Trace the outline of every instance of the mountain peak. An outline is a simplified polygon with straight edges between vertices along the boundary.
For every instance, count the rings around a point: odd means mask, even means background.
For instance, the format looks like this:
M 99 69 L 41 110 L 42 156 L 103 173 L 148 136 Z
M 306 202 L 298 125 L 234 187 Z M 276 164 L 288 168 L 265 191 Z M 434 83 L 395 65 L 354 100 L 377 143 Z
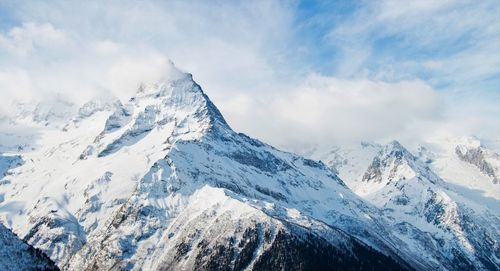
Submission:
M 44 100 L 40 101 L 28 100 L 15 102 L 13 113 L 10 117 L 14 123 L 18 123 L 43 126 L 58 127 L 67 123 L 76 112 L 74 104 L 60 94 L 52 96 L 47 96 Z
M 461 141 L 455 148 L 455 152 L 459 159 L 464 162 L 468 163 L 476 167 L 479 171 L 492 179 L 493 184 L 498 184 L 500 177 L 500 155 L 497 153 L 484 147 L 479 139 L 471 137 Z
M 169 60 L 169 64 L 162 79 L 154 83 L 141 83 L 135 95 L 128 101 L 136 106 L 141 105 L 146 106 L 151 105 L 160 108 L 162 107 L 167 108 L 188 110 L 189 106 L 193 110 L 202 114 L 197 114 L 197 117 L 208 117 L 212 124 L 227 126 L 229 128 L 221 113 L 204 92 L 201 87 L 194 80 L 192 74 L 181 71 L 175 66 L 173 62 Z
M 132 142 L 136 142 L 152 133 L 160 133 L 162 138 L 158 139 L 170 146 L 171 142 L 181 139 L 199 139 L 208 134 L 220 134 L 233 132 L 220 112 L 190 75 L 185 73 L 178 73 L 173 76 L 168 76 L 167 80 L 152 84 L 142 84 L 135 96 L 130 99 L 128 103 L 118 106 L 106 121 L 103 131 L 96 139 L 96 145 L 90 149 L 102 149 L 97 156 L 101 157 L 113 153 Z M 88 153 L 81 156 L 86 157 Z
M 412 179 L 415 178 L 420 180 L 423 179 L 427 179 L 433 183 L 439 179 L 427 166 L 410 152 L 400 143 L 395 140 L 384 146 L 377 156 L 373 160 L 371 164 L 363 176 L 362 181 L 367 182 L 383 183 L 385 185 L 402 180 Z
M 227 126 L 227 124 L 219 110 L 212 102 L 202 89 L 194 80 L 191 74 L 186 74 L 184 76 L 172 81 L 165 81 L 148 85 L 144 85 L 142 91 L 138 93 L 137 98 L 143 98 L 147 96 L 156 98 L 165 99 L 163 105 L 164 106 L 194 106 L 201 110 L 206 110 L 207 116 L 210 117 L 211 121 L 217 121 Z
M 396 140 L 393 140 L 387 144 L 387 147 L 390 147 L 396 149 L 402 149 L 406 150 L 406 149 L 400 142 Z
M 462 139 L 457 140 L 456 144 L 457 146 L 457 151 L 461 151 L 464 155 L 466 151 L 467 152 L 468 149 L 478 149 L 482 147 L 482 143 L 481 140 L 474 136 L 469 136 L 471 137 L 460 138 Z
M 488 264 L 489 268 L 477 268 L 478 270 L 497 269 L 495 260 L 490 262 L 482 260 L 490 257 L 490 249 L 483 249 L 490 245 L 483 243 L 484 238 L 498 239 L 496 229 L 490 231 L 489 227 L 482 229 L 469 226 L 484 223 L 485 217 L 492 217 L 488 210 L 483 208 L 483 204 L 477 205 L 469 200 L 466 193 L 460 195 L 454 187 L 450 186 L 429 168 L 427 164 L 413 155 L 397 141 L 393 141 L 384 147 L 375 158 L 363 177 L 363 184 L 355 191 L 387 214 L 403 238 L 414 238 L 413 243 L 416 249 L 422 251 L 428 249 L 428 245 L 444 235 L 448 235 L 447 243 L 438 244 L 441 261 L 448 270 L 463 269 L 475 269 L 474 266 L 480 266 Z M 484 161 L 482 152 L 477 152 L 468 150 L 467 157 L 479 167 L 487 170 L 487 165 Z M 447 254 L 451 247 L 453 254 Z M 422 232 L 429 236 L 423 238 Z M 476 141 L 471 144 L 478 146 Z M 475 251 L 475 255 L 468 252 Z

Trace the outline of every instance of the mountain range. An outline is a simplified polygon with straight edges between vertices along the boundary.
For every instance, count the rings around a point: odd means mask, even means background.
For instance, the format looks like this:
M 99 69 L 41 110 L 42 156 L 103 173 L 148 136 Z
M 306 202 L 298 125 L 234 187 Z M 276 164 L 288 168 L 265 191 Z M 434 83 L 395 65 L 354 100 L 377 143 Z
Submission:
M 94 99 L 77 109 L 60 98 L 49 103 L 19 104 L 17 113 L 5 121 L 13 132 L 0 134 L 0 221 L 23 239 L 16 241 L 37 251 L 41 262 L 52 261 L 62 270 L 500 270 L 500 236 L 499 195 L 500 157 L 495 150 L 485 147 L 478 139 L 470 138 L 459 144 L 438 144 L 420 147 L 415 155 L 396 141 L 385 145 L 362 143 L 352 149 L 312 150 L 302 155 L 286 152 L 233 130 L 191 75 L 181 72 L 171 65 L 168 78 L 161 82 L 141 85 L 136 94 L 126 102 L 111 98 Z M 18 256 L 27 259 L 34 256 L 24 253 Z M 11 248 L 20 252 L 26 248 Z

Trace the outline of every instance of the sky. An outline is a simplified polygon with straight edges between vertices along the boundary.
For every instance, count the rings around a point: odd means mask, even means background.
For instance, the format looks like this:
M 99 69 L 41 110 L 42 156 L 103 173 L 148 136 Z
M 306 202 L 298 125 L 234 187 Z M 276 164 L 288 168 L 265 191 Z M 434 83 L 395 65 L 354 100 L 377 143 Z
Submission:
M 401 1 L 397 0 L 343 1 L 139 1 L 24 1 L 2 0 L 0 4 L 0 95 L 3 99 L 0 114 L 9 115 L 13 101 L 46 99 L 52 95 L 58 95 L 79 105 L 96 96 L 116 96 L 126 101 L 133 94 L 141 82 L 157 82 L 164 77 L 170 59 L 180 69 L 191 74 L 218 107 L 234 129 L 279 146 L 291 147 L 311 145 L 330 146 L 350 143 L 362 140 L 384 142 L 395 139 L 411 145 L 433 137 L 474 135 L 488 139 L 499 139 L 500 128 L 500 6 L 497 0 L 439 0 Z

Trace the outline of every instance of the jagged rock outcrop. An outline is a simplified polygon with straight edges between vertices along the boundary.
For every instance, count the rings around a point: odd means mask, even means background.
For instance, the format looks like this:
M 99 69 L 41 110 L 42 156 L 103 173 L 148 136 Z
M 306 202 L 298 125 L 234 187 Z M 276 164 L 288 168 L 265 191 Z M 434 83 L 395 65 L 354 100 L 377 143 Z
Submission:
M 484 174 L 492 178 L 492 182 L 495 184 L 499 184 L 500 172 L 500 155 L 492 151 L 490 151 L 482 147 L 480 141 L 477 139 L 468 139 L 466 144 L 460 144 L 456 146 L 455 151 L 457 155 L 461 160 L 471 164 L 475 166 Z

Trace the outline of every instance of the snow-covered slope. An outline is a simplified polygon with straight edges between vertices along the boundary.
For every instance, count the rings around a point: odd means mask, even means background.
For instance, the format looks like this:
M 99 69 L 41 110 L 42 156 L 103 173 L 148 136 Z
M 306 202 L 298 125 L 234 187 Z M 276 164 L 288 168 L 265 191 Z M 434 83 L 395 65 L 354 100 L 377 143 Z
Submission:
M 378 209 L 362 200 L 350 191 L 336 174 L 323 164 L 284 152 L 232 130 L 217 109 L 188 74 L 180 73 L 172 67 L 171 77 L 163 82 L 144 86 L 126 103 L 95 103 L 64 126 L 37 125 L 37 138 L 19 154 L 22 161 L 9 169 L 0 186 L 0 219 L 31 244 L 47 253 L 61 268 L 69 270 L 110 269 L 137 270 L 201 270 L 226 268 L 263 270 L 296 268 L 309 270 L 314 266 L 362 269 L 431 269 L 437 265 L 412 254 L 412 249 L 389 231 L 389 224 Z
M 36 271 L 45 270 L 59 270 L 55 264 L 41 251 L 32 247 L 20 239 L 6 227 L 0 224 L 0 270 L 21 271 L 38 270 Z
M 500 174 L 500 155 L 492 149 L 485 145 L 478 138 L 472 137 L 464 138 L 446 138 L 423 144 L 420 148 L 419 156 L 428 161 L 431 168 L 440 176 L 449 183 L 456 185 L 458 188 L 463 187 L 473 190 L 475 193 L 469 193 L 471 197 L 486 197 L 500 200 L 500 183 L 498 182 Z
M 29 101 L 17 102 L 13 107 L 15 111 L 11 113 L 12 117 L 11 120 L 18 124 L 22 124 L 35 123 L 42 126 L 60 127 L 66 123 L 76 113 L 74 104 L 68 101 L 58 94 L 57 96 L 48 98 L 46 100 L 39 102 L 33 100 Z
M 345 182 L 347 186 L 353 190 L 356 190 L 360 184 L 364 173 L 383 146 L 372 142 L 361 142 L 360 144 L 348 145 L 340 147 L 338 146 L 330 148 L 326 150 L 316 148 L 312 151 L 304 155 L 313 159 L 322 161 L 338 174 L 339 177 Z
M 376 157 L 364 175 L 362 181 L 367 185 L 358 192 L 364 194 L 366 199 L 381 208 L 390 217 L 394 218 L 393 222 L 401 238 L 407 238 L 409 243 L 413 243 L 423 251 L 431 252 L 429 256 L 442 261 L 445 267 L 454 270 L 490 269 L 494 270 L 500 268 L 500 251 L 499 247 L 500 233 L 500 219 L 498 215 L 500 206 L 487 207 L 463 196 L 454 189 L 450 187 L 427 166 L 409 152 L 397 142 L 392 142 L 383 149 Z M 429 247 L 436 248 L 430 251 Z
M 475 190 L 478 186 L 475 182 L 483 182 L 479 187 L 484 189 L 495 184 L 481 178 L 489 175 L 480 171 L 486 161 L 491 161 L 495 156 L 488 151 L 482 149 L 477 142 L 472 146 L 457 145 L 454 152 L 450 152 L 448 157 L 441 153 L 431 152 L 428 148 L 420 147 L 418 157 L 412 154 L 398 142 L 394 141 L 383 147 L 374 155 L 363 150 L 364 145 L 354 151 L 334 152 L 343 154 L 347 157 L 365 155 L 364 159 L 345 159 L 346 163 L 337 168 L 340 173 L 347 168 L 361 168 L 367 159 L 373 159 L 368 167 L 351 177 L 350 185 L 356 193 L 383 210 L 385 216 L 392 221 L 394 232 L 412 248 L 416 254 L 426 255 L 430 262 L 439 262 L 442 267 L 449 270 L 498 270 L 500 266 L 500 251 L 499 247 L 500 233 L 500 205 L 497 199 L 488 197 L 485 190 Z M 461 168 L 456 172 L 444 175 L 454 181 L 444 180 L 432 170 L 440 165 L 442 169 L 449 171 L 452 163 L 458 163 L 453 169 Z M 463 172 L 469 172 L 461 179 L 455 179 Z M 495 195 L 497 190 L 487 192 L 491 195 Z M 463 159 L 469 156 L 474 156 L 474 159 Z M 477 155 L 466 155 L 472 152 Z M 357 165 L 350 166 L 349 162 Z M 462 152 L 468 153 L 462 156 Z
M 432 145 L 422 146 L 416 157 L 397 142 L 384 146 L 365 142 L 357 146 L 313 153 L 314 158 L 324 160 L 327 165 L 279 150 L 231 129 L 218 110 L 189 75 L 181 72 L 172 66 L 165 81 L 140 87 L 135 96 L 125 103 L 112 99 L 95 99 L 76 110 L 63 101 L 23 108 L 8 124 L 19 129 L 0 136 L 0 220 L 30 244 L 42 250 L 64 270 L 261 270 L 316 269 L 395 270 L 406 269 L 429 270 L 498 269 L 500 254 L 498 188 L 495 179 L 498 174 L 498 155 L 479 144 L 449 144 L 440 149 Z

